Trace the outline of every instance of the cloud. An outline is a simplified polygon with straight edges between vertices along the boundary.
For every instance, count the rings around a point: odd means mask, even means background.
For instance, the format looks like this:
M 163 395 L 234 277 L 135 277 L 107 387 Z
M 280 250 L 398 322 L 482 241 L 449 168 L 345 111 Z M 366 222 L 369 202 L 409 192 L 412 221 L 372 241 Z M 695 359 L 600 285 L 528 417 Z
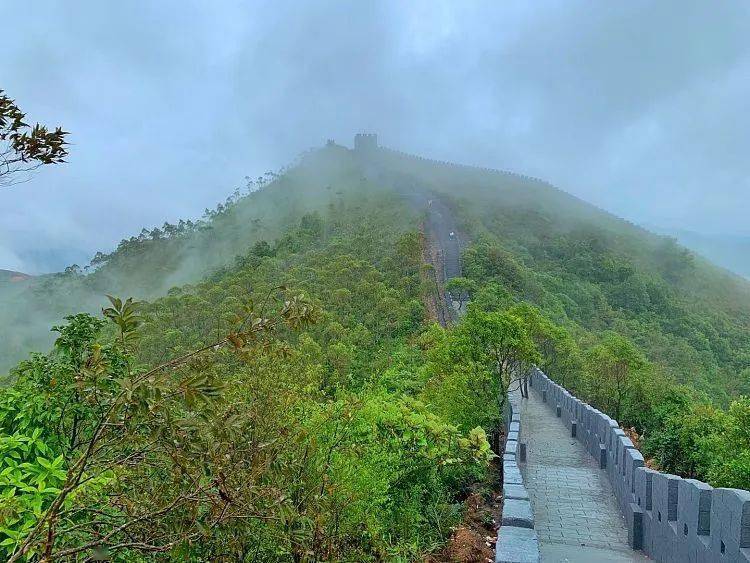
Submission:
M 7 248 L 19 248 L 32 232 L 40 243 L 92 254 L 145 227 L 200 213 L 233 190 L 246 176 L 283 166 L 299 152 L 330 137 L 347 143 L 358 130 L 376 131 L 391 146 L 440 158 L 522 171 L 547 179 L 567 190 L 632 220 L 699 231 L 738 232 L 745 230 L 750 114 L 743 110 L 750 93 L 750 6 L 742 0 L 714 3 L 680 1 L 608 3 L 546 1 L 460 4 L 446 1 L 392 2 L 157 2 L 102 3 L 91 0 L 63 4 L 51 0 L 5 7 L 11 25 L 0 40 L 4 55 L 2 87 L 17 99 L 32 119 L 66 126 L 73 142 L 69 164 L 39 174 L 32 182 L 0 193 L 0 234 Z

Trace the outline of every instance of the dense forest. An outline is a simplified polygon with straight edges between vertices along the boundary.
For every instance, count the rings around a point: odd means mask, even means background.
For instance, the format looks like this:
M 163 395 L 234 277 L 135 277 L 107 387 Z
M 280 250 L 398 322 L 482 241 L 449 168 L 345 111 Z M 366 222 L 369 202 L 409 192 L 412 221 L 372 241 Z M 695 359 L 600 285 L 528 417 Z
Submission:
M 447 167 L 384 152 L 366 156 L 332 145 L 305 155 L 290 168 L 255 182 L 249 194 L 237 193 L 202 218 L 146 231 L 95 257 L 87 268 L 0 285 L 5 326 L 17 327 L 4 338 L 0 354 L 11 368 L 0 396 L 0 554 L 12 560 L 74 560 L 89 556 L 125 561 L 162 559 L 227 561 L 414 560 L 439 550 L 463 518 L 464 499 L 473 490 L 489 496 L 492 450 L 509 384 L 517 370 L 536 364 L 556 380 L 635 431 L 653 465 L 720 486 L 750 487 L 750 383 L 750 285 L 699 259 L 670 239 L 652 235 L 538 181 L 466 168 Z M 404 193 L 417 188 L 438 197 L 453 210 L 470 242 L 463 255 L 463 277 L 451 280 L 446 289 L 465 301 L 460 321 L 444 329 L 427 313 L 435 291 L 424 260 L 423 209 L 407 203 Z

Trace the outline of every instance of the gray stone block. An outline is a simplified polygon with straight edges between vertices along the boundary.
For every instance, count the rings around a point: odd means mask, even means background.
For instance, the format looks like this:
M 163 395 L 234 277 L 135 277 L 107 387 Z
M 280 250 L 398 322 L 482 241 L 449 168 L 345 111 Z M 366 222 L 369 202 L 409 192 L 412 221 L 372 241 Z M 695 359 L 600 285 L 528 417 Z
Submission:
M 514 527 L 507 527 L 503 526 L 499 530 L 496 546 L 496 550 L 495 563 L 538 563 L 540 559 L 539 544 L 537 534 L 533 529 Z
M 651 511 L 653 507 L 652 484 L 653 475 L 659 472 L 645 467 L 637 468 L 635 473 L 636 487 L 635 495 L 636 497 L 636 503 L 643 509 L 647 511 Z
M 524 485 L 512 484 L 508 483 L 503 485 L 503 498 L 508 499 L 529 500 L 529 494 Z
M 678 528 L 682 529 L 685 536 L 705 536 L 710 534 L 710 517 L 713 488 L 705 483 L 692 479 L 682 479 L 678 485 Z
M 600 469 L 605 469 L 607 465 L 607 451 L 605 445 L 601 443 L 599 445 L 599 465 Z
M 512 526 L 526 528 L 534 528 L 534 520 L 530 502 L 528 500 L 514 499 L 505 499 L 503 505 L 502 522 L 501 526 Z
M 507 440 L 505 446 L 504 453 L 506 454 L 510 454 L 517 455 L 518 442 L 515 440 Z
M 628 544 L 635 550 L 639 550 L 643 548 L 643 511 L 636 504 L 630 503 L 626 514 L 628 533 Z
M 635 448 L 626 450 L 625 455 L 625 478 L 626 490 L 629 494 L 633 494 L 635 491 L 635 483 L 634 479 L 635 475 L 635 470 L 639 467 L 644 466 L 645 461 L 641 453 L 637 450 Z
M 618 465 L 619 470 L 620 474 L 624 476 L 626 471 L 626 450 L 635 448 L 632 442 L 628 437 L 624 436 L 619 436 L 615 445 L 617 453 Z
M 742 548 L 748 555 L 750 547 L 750 491 L 739 490 L 735 489 L 718 488 L 713 490 L 712 497 L 710 529 L 711 547 L 712 554 L 721 553 L 721 544 L 724 543 L 724 556 L 740 558 Z
M 663 549 L 665 553 L 674 551 L 677 528 L 676 522 L 678 498 L 678 489 L 680 478 L 674 475 L 665 474 L 654 472 L 652 476 L 652 499 L 653 507 L 652 511 L 654 532 L 653 536 L 655 549 Z M 659 561 L 660 554 L 657 550 L 653 555 Z M 674 527 L 670 524 L 675 521 Z
M 519 469 L 515 463 L 505 462 L 504 460 L 503 469 L 503 484 L 518 484 L 523 485 L 523 479 Z

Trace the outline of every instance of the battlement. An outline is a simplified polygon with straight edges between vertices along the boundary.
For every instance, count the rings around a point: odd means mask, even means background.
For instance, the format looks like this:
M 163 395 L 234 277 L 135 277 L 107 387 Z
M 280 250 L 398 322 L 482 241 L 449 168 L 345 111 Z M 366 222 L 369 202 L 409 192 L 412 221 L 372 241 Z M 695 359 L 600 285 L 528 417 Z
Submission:
M 372 155 L 377 151 L 380 162 L 396 162 L 400 160 L 405 163 L 416 163 L 431 166 L 438 166 L 448 170 L 476 172 L 505 176 L 540 184 L 556 189 L 550 183 L 535 177 L 510 171 L 469 165 L 446 161 L 437 160 L 378 145 L 377 134 L 360 133 L 356 135 L 354 141 L 355 151 Z
M 370 151 L 377 149 L 378 145 L 377 134 L 369 133 L 359 133 L 355 135 L 354 142 L 354 147 L 355 151 L 361 152 Z
M 715 561 L 750 562 L 750 491 L 725 488 L 714 488 L 703 482 L 662 473 L 646 467 L 644 458 L 615 420 L 580 400 L 536 368 L 531 373 L 530 384 L 571 431 L 571 437 L 581 442 L 608 477 L 621 512 L 625 516 L 629 543 L 633 549 L 641 550 L 658 562 L 690 562 Z

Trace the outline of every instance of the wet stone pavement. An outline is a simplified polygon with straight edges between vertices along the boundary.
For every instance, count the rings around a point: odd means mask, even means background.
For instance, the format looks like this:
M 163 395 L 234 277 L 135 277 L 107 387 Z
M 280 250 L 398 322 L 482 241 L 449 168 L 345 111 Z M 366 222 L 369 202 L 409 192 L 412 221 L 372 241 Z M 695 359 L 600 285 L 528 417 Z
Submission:
M 625 521 L 618 508 L 612 488 L 605 473 L 577 440 L 570 436 L 570 431 L 534 391 L 530 390 L 530 399 L 518 400 L 521 408 L 522 432 L 521 440 L 527 442 L 527 462 L 520 466 L 530 498 L 543 562 L 572 562 L 579 563 L 649 561 L 642 553 L 633 551 L 628 545 Z

